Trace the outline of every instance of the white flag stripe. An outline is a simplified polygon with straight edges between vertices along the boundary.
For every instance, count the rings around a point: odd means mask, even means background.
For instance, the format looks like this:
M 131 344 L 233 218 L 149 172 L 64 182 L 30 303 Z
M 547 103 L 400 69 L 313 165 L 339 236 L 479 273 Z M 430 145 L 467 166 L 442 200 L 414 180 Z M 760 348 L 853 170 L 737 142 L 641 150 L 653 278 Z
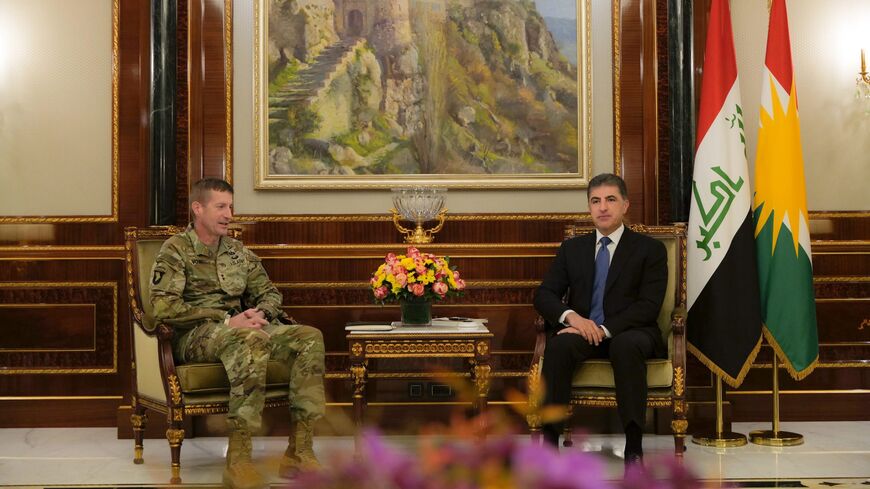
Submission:
M 763 72 L 763 85 L 761 93 L 761 107 L 767 112 L 768 116 L 773 114 L 773 109 L 772 94 L 769 89 L 769 82 L 772 80 L 781 104 L 786 107 L 789 94 L 788 89 L 782 86 L 777 79 L 769 70 L 765 65 Z
M 803 214 L 800 214 L 800 226 L 798 244 L 803 250 L 812 265 L 812 257 L 810 245 L 810 240 L 807 221 L 804 218 Z M 783 218 L 782 225 L 787 228 L 790 233 L 794 236 L 794 226 L 790 223 L 791 218 L 787 213 Z M 783 235 L 779 235 L 779 239 L 784 239 Z
M 717 166 L 728 175 L 731 182 L 736 183 L 742 180 L 742 186 L 735 192 L 729 184 L 726 190 L 735 194 L 730 200 L 730 206 L 718 227 L 713 222 L 725 209 L 718 210 L 705 225 L 693 191 L 687 237 L 689 267 L 687 277 L 687 307 L 690 309 L 724 258 L 730 248 L 732 240 L 748 215 L 751 204 L 751 193 L 744 144 L 741 140 L 740 118 L 737 109 L 740 103 L 739 81 L 735 80 L 720 110 L 697 150 L 694 166 L 693 184 L 697 189 L 705 212 L 710 213 L 719 197 L 711 194 L 711 184 L 723 185 L 723 178 L 712 169 Z M 698 247 L 697 242 L 704 240 L 700 228 L 716 233 L 707 239 L 707 251 Z

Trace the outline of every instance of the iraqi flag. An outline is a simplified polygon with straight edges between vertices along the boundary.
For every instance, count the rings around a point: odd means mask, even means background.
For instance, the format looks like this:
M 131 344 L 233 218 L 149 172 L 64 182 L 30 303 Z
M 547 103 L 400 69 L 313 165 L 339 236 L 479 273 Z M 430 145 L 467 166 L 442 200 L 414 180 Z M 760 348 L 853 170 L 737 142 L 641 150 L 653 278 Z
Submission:
M 754 210 L 758 271 L 765 336 L 792 376 L 799 381 L 814 369 L 818 360 L 818 342 L 805 183 L 795 80 L 792 67 L 786 5 L 784 0 L 772 0 L 761 99 L 759 136 L 756 156 Z
M 687 323 L 688 348 L 698 359 L 730 385 L 736 387 L 742 382 L 760 348 L 762 323 L 760 311 L 750 188 L 747 163 L 743 120 L 729 9 L 727 0 L 712 0 L 702 81 L 692 188 L 692 198 L 688 230 L 687 295 L 688 314 Z

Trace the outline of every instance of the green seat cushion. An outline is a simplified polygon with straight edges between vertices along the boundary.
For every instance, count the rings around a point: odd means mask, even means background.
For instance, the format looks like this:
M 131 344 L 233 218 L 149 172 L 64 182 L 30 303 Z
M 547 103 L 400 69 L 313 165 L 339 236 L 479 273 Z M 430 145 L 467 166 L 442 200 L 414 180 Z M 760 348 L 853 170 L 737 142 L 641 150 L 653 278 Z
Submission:
M 227 392 L 230 386 L 226 371 L 221 363 L 190 363 L 175 367 L 183 394 L 194 393 L 210 393 Z M 267 365 L 267 388 L 282 386 L 288 386 L 290 378 L 290 366 L 277 361 L 270 360 Z
M 592 359 L 584 361 L 583 365 L 576 370 L 572 382 L 572 388 L 615 388 L 614 374 L 609 360 L 603 359 Z M 647 361 L 647 383 L 650 388 L 667 388 L 671 386 L 673 381 L 673 373 L 672 364 L 669 359 L 652 359 Z

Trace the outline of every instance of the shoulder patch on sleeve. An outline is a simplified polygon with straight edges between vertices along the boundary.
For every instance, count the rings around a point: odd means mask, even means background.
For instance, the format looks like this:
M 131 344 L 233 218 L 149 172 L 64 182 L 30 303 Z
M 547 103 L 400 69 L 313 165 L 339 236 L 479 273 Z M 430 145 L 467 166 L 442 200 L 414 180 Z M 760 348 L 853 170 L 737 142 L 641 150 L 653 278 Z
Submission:
M 165 274 L 165 270 L 161 267 L 156 267 L 153 272 L 152 280 L 152 284 L 154 285 L 158 285 L 161 281 L 163 278 Z

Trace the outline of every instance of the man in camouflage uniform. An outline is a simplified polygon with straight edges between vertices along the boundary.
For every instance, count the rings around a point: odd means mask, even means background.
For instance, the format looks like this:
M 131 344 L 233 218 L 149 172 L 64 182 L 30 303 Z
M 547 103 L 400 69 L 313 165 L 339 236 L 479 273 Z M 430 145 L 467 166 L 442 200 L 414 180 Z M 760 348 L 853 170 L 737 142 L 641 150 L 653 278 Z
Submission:
M 224 480 L 226 486 L 235 489 L 255 489 L 268 486 L 251 462 L 251 432 L 260 428 L 265 396 L 267 360 L 272 359 L 292 364 L 289 392 L 292 429 L 288 447 L 279 465 L 279 475 L 287 478 L 298 471 L 320 468 L 312 447 L 312 423 L 324 414 L 324 345 L 321 332 L 313 327 L 295 324 L 281 311 L 282 295 L 270 280 L 259 258 L 240 242 L 227 236 L 228 226 L 232 219 L 233 189 L 226 181 L 215 179 L 203 179 L 193 186 L 190 198 L 194 219 L 185 232 L 173 236 L 163 244 L 153 268 L 151 286 L 151 301 L 155 319 L 175 327 L 174 356 L 180 362 L 221 362 L 226 369 L 231 387 L 228 420 L 231 431 Z

